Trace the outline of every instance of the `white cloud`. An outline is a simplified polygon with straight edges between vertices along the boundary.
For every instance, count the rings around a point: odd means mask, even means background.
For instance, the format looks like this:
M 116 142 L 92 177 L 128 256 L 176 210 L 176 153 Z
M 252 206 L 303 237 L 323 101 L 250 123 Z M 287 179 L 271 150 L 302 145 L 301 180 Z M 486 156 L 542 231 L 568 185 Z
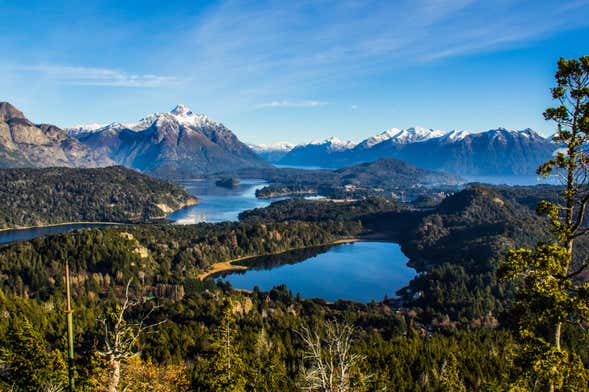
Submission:
M 324 106 L 328 104 L 328 102 L 311 100 L 295 101 L 281 100 L 283 101 L 275 101 L 259 104 L 255 107 L 259 109 L 264 108 L 296 108 L 313 107 L 317 107 Z
M 376 73 L 393 72 L 395 68 L 404 68 L 454 57 L 503 50 L 521 46 L 564 30 L 589 25 L 586 1 L 567 1 L 499 0 L 490 2 L 481 0 L 422 0 L 374 1 L 333 0 L 290 2 L 259 1 L 246 3 L 237 0 L 219 2 L 202 15 L 194 30 L 178 45 L 183 49 L 173 48 L 174 53 L 186 53 L 178 62 L 191 64 L 191 71 L 195 76 L 206 75 L 208 80 L 201 82 L 214 84 L 215 88 L 231 89 L 245 81 L 260 91 L 268 91 L 271 97 L 281 90 L 300 95 L 310 94 L 335 81 L 352 80 Z
M 15 71 L 37 73 L 60 83 L 71 85 L 92 86 L 125 87 L 145 87 L 149 88 L 166 86 L 175 84 L 179 82 L 177 78 L 170 76 L 164 76 L 148 74 L 133 74 L 114 69 L 57 65 L 38 65 L 36 66 L 27 66 L 17 67 Z

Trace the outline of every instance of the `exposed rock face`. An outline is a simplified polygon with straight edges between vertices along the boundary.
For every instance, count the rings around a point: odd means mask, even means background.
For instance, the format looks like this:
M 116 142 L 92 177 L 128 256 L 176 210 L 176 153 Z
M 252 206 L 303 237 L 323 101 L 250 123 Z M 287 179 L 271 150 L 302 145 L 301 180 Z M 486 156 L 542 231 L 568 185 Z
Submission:
M 47 167 L 54 166 L 77 167 L 97 167 L 113 165 L 113 161 L 89 148 L 68 135 L 66 132 L 55 126 L 46 124 L 37 125 L 28 120 L 23 113 L 7 102 L 0 102 L 0 167 Z

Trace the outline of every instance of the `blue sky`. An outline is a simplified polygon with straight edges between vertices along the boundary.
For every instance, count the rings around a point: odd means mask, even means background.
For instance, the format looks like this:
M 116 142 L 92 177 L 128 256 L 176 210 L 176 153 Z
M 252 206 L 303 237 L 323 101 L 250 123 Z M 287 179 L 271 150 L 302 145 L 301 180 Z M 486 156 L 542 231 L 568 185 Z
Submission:
M 242 140 L 259 143 L 278 141 L 302 142 L 334 135 L 356 141 L 393 127 L 421 126 L 439 129 L 485 130 L 500 126 L 517 129 L 531 127 L 546 135 L 553 130 L 540 114 L 551 103 L 549 95 L 557 58 L 589 55 L 589 1 L 433 0 L 393 1 L 321 0 L 298 1 L 63 1 L 0 1 L 0 100 L 8 100 L 23 110 L 32 121 L 64 125 L 134 121 L 150 113 L 169 110 L 180 102 L 230 127 Z

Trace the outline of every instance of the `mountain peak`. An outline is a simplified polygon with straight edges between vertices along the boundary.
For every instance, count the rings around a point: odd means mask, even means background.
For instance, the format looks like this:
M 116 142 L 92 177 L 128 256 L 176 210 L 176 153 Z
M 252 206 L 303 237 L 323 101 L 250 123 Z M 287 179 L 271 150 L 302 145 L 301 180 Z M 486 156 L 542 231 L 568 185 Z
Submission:
M 190 108 L 182 104 L 178 104 L 174 109 L 170 111 L 171 114 L 179 116 L 189 116 L 193 114 L 193 113 Z
M 307 144 L 310 145 L 325 146 L 331 151 L 338 151 L 350 149 L 356 145 L 351 141 L 343 141 L 336 137 L 332 136 L 324 140 L 314 140 Z
M 0 102 L 0 120 L 7 121 L 14 118 L 25 119 L 25 117 L 23 113 L 8 102 Z
M 372 147 L 385 141 L 389 140 L 397 144 L 406 144 L 424 141 L 434 138 L 442 137 L 445 133 L 445 132 L 437 130 L 418 127 L 411 127 L 406 129 L 392 128 L 374 136 L 364 140 L 358 146 L 365 149 Z
M 179 123 L 183 125 L 198 127 L 201 127 L 211 122 L 211 120 L 204 114 L 197 114 L 193 112 L 190 108 L 182 104 L 178 104 L 169 114 Z

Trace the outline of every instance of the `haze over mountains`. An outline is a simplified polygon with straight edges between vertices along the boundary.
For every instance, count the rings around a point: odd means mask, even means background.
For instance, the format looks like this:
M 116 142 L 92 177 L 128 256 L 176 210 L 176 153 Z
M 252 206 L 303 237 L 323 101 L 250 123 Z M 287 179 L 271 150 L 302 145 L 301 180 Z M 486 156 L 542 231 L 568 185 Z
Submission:
M 393 158 L 405 161 L 422 168 L 445 171 L 461 175 L 527 175 L 535 173 L 536 168 L 553 154 L 555 147 L 551 140 L 543 137 L 530 129 L 517 131 L 500 128 L 478 133 L 471 133 L 464 131 L 445 131 L 421 128 L 398 129 L 394 128 L 365 140 L 355 145 L 350 142 L 342 142 L 333 137 L 322 142 L 313 142 L 295 147 L 275 160 L 276 164 L 299 166 L 315 166 L 329 168 L 339 168 L 364 162 L 370 162 L 380 158 Z

